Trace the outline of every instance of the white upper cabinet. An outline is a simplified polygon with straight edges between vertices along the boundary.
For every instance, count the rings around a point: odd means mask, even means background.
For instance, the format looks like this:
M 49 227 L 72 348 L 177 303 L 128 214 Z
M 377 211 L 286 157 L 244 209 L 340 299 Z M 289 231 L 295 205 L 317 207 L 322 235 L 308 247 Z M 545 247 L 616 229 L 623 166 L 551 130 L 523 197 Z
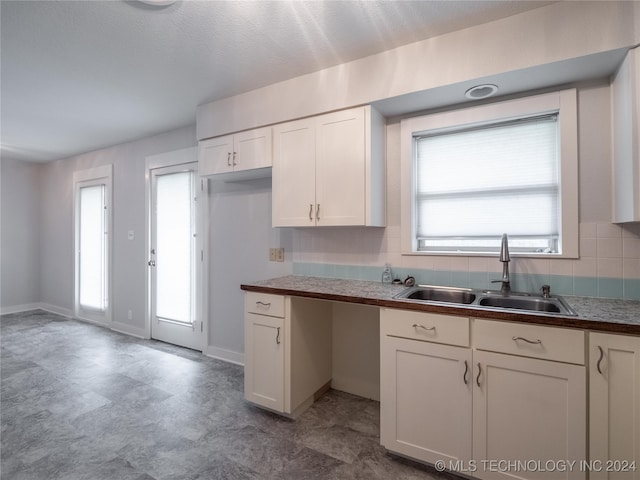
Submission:
M 257 176 L 264 176 L 269 174 L 269 169 L 272 165 L 272 133 L 271 126 L 205 140 L 199 142 L 199 174 L 203 176 L 243 172 L 250 177 L 253 172 Z
M 272 174 L 272 189 L 273 226 L 310 226 L 315 225 L 315 134 L 314 119 L 310 118 L 281 124 L 274 126 L 274 168 Z
M 368 105 L 282 124 L 274 126 L 273 198 L 273 227 L 312 226 L 385 226 L 384 118 Z
M 611 86 L 612 122 L 612 151 L 613 155 L 612 190 L 612 221 L 616 223 L 635 222 L 640 220 L 640 67 L 640 48 L 635 48 L 629 52 L 613 79 Z

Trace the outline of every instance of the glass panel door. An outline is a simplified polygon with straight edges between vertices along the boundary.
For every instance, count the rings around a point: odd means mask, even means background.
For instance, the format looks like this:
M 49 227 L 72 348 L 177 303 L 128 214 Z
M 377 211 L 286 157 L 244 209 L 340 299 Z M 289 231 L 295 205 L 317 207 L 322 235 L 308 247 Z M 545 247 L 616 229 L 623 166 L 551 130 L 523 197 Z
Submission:
M 197 323 L 196 304 L 196 271 L 197 247 L 196 243 L 197 205 L 196 173 L 194 164 L 151 169 L 151 252 L 149 264 L 151 268 L 151 334 L 152 338 L 195 349 L 202 349 L 202 326 Z

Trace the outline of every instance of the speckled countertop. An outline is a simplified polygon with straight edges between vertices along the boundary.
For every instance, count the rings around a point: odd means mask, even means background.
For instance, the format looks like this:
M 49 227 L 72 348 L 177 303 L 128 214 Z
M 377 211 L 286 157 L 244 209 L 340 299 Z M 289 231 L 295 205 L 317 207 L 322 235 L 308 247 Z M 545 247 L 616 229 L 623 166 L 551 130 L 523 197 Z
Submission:
M 292 275 L 241 285 L 242 290 L 362 304 L 448 314 L 559 326 L 640 335 L 640 301 L 587 297 L 564 296 L 565 300 L 578 315 L 570 316 L 498 309 L 433 302 L 419 302 L 411 300 L 396 299 L 392 298 L 406 288 L 402 285 L 384 284 L 377 282 L 299 276 Z

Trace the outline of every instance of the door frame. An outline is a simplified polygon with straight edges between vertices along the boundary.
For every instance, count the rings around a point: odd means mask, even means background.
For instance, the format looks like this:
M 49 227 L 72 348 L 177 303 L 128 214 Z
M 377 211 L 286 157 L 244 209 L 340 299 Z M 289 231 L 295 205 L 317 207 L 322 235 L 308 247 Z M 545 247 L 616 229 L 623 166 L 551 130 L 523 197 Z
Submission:
M 151 260 L 150 253 L 152 239 L 151 236 L 152 232 L 151 227 L 152 178 L 151 171 L 155 169 L 194 163 L 198 161 L 198 147 L 190 147 L 182 149 L 145 157 L 145 266 L 146 270 L 145 281 L 145 318 L 144 335 L 146 339 L 151 339 L 151 300 L 152 296 L 151 287 L 151 270 L 147 263 Z M 195 293 L 196 315 L 196 323 L 195 328 L 201 328 L 203 340 L 200 348 L 204 352 L 207 346 L 208 330 L 208 322 L 206 322 L 206 311 L 204 301 L 206 297 L 203 293 L 207 287 L 207 278 L 205 274 L 206 256 L 205 246 L 208 236 L 206 219 L 208 211 L 207 192 L 207 180 L 202 178 L 198 177 L 196 183 L 199 190 L 199 198 L 196 225 L 196 251 L 200 253 L 200 261 L 196 261 L 196 289 Z M 197 166 L 195 170 L 196 176 L 198 172 Z

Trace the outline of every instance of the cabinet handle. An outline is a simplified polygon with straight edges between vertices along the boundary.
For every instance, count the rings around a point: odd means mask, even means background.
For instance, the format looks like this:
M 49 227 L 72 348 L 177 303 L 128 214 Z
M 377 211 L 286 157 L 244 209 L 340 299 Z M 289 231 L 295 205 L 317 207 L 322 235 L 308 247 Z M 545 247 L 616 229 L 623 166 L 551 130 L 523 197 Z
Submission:
M 479 388 L 480 386 L 480 377 L 482 372 L 481 365 L 482 364 L 478 363 L 478 374 L 476 379 L 476 383 Z
M 277 327 L 277 331 L 276 344 L 279 345 L 280 343 L 280 327 Z
M 270 307 L 271 303 L 270 302 L 266 303 L 261 301 L 256 301 L 256 305 L 262 305 L 260 306 Z
M 319 216 L 320 208 L 320 204 L 317 204 L 316 207 L 316 220 L 319 221 L 320 219 L 320 214 Z
M 233 158 L 232 165 L 235 166 L 237 165 L 236 160 L 236 156 L 237 154 L 234 150 L 233 154 Z
M 467 379 L 468 367 L 468 363 L 466 359 L 464 362 L 465 367 L 465 371 L 463 375 L 463 380 L 465 385 L 469 384 L 468 383 Z
M 597 369 L 600 374 L 603 375 L 603 373 L 601 369 L 601 363 L 604 357 L 604 352 L 601 346 L 598 345 L 597 347 L 599 350 L 600 355 L 598 360 L 597 363 Z
M 515 336 L 511 338 L 513 339 L 512 340 L 517 342 L 518 341 L 523 341 L 530 344 L 542 344 L 542 341 L 539 339 L 533 341 L 523 337 Z
M 228 166 L 231 167 L 231 163 L 230 158 L 231 156 L 231 152 L 228 152 L 227 163 Z
M 310 204 L 309 215 L 309 220 L 312 221 L 313 219 L 312 212 L 313 214 L 313 204 Z
M 413 324 L 412 326 L 415 328 L 421 328 L 427 331 L 434 331 L 436 330 L 436 326 L 426 327 L 420 324 Z

